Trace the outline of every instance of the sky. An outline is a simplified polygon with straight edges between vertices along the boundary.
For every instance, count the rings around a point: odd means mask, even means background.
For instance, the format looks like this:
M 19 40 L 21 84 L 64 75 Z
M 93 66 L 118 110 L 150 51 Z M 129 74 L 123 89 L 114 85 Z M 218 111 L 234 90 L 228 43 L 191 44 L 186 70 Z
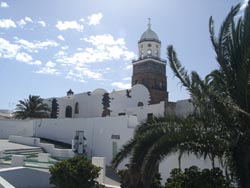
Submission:
M 44 0 L 0 0 L 0 81 L 1 85 L 0 100 L 0 109 L 14 109 L 19 100 L 26 98 L 30 95 L 38 95 L 43 98 L 66 96 L 67 90 L 72 89 L 76 94 L 102 88 L 108 91 L 127 89 L 131 87 L 132 66 L 132 60 L 137 58 L 137 45 L 141 35 L 147 28 L 148 18 L 151 18 L 151 27 L 157 34 L 161 42 L 161 59 L 167 59 L 166 51 L 167 45 L 173 45 L 182 64 L 189 71 L 196 71 L 203 77 L 217 67 L 215 56 L 209 37 L 208 26 L 209 16 L 213 17 L 215 21 L 215 29 L 217 33 L 222 22 L 232 6 L 242 2 L 242 10 L 247 0 L 150 0 Z M 180 84 L 167 63 L 167 75 L 169 96 L 170 102 L 189 98 L 189 94 Z M 243 13 L 241 9 L 239 16 Z

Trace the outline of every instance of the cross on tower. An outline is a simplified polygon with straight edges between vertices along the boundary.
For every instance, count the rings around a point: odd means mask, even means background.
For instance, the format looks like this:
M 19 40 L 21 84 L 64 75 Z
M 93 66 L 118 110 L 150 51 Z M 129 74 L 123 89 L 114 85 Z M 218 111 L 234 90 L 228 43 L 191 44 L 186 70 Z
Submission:
M 151 18 L 148 18 L 148 28 L 151 29 Z

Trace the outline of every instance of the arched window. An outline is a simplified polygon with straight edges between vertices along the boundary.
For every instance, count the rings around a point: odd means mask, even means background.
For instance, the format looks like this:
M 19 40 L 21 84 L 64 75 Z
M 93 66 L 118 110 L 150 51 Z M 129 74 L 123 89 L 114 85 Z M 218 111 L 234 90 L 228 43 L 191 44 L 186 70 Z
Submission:
M 137 106 L 139 107 L 144 106 L 143 102 L 138 102 Z
M 79 114 L 79 103 L 77 103 L 79 102 L 75 103 L 75 114 Z
M 68 118 L 72 118 L 72 107 L 71 106 L 67 106 L 65 110 L 65 117 Z

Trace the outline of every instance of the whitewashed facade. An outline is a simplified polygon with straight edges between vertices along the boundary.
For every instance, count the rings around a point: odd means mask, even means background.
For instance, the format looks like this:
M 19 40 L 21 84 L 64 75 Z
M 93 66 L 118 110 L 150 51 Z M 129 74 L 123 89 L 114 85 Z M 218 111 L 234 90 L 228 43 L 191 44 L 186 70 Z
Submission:
M 114 117 L 124 115 L 130 115 L 137 116 L 140 122 L 146 120 L 149 114 L 155 116 L 164 116 L 165 106 L 164 100 L 158 104 L 149 104 L 150 100 L 150 94 L 147 88 L 141 84 L 137 84 L 130 89 L 117 91 L 113 91 L 109 93 L 103 89 L 97 89 L 92 92 L 88 92 L 77 94 L 71 94 L 63 97 L 46 99 L 45 103 L 49 105 L 53 109 L 52 102 L 55 98 L 58 105 L 58 119 L 65 118 L 84 118 L 103 117 L 103 113 L 105 106 L 103 103 L 104 95 L 108 96 L 108 103 L 107 110 L 109 111 L 109 115 L 104 115 Z M 69 107 L 71 110 L 70 117 L 67 117 L 67 110 Z

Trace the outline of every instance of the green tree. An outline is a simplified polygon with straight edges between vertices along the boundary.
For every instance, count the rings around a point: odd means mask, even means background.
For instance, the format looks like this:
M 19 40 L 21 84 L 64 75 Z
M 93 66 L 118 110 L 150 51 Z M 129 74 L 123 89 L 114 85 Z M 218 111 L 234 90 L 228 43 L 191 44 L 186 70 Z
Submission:
M 52 104 L 50 117 L 53 118 L 57 118 L 58 116 L 59 110 L 59 106 L 57 102 L 57 99 L 55 98 L 52 99 Z
M 95 166 L 84 156 L 78 156 L 73 158 L 59 162 L 52 166 L 51 166 L 49 170 L 51 174 L 50 183 L 54 185 L 58 188 L 84 188 L 82 187 L 90 188 L 94 188 L 98 187 L 98 182 L 95 180 L 99 175 L 100 168 Z
M 250 145 L 249 112 L 250 62 L 250 6 L 246 6 L 244 17 L 237 20 L 237 24 L 235 24 L 235 17 L 239 11 L 241 5 L 237 5 L 231 9 L 222 25 L 218 38 L 215 37 L 213 27 L 213 18 L 210 19 L 210 36 L 217 56 L 217 60 L 219 64 L 219 69 L 214 71 L 203 79 L 194 71 L 189 74 L 182 66 L 178 59 L 175 51 L 172 46 L 168 46 L 168 56 L 171 68 L 184 86 L 190 93 L 191 97 L 191 101 L 195 108 L 194 113 L 186 118 L 171 117 L 159 118 L 141 125 L 136 130 L 134 136 L 121 150 L 113 160 L 113 164 L 115 168 L 124 158 L 130 157 L 129 172 L 127 179 L 129 187 L 140 187 L 148 188 L 157 172 L 157 168 L 161 160 L 173 153 L 180 152 L 180 157 L 183 152 L 193 153 L 198 157 L 210 158 L 213 166 L 216 156 L 226 169 L 229 168 L 241 187 L 246 188 L 250 188 Z
M 202 188 L 232 188 L 231 182 L 227 180 L 223 174 L 222 170 L 218 168 L 208 169 L 204 169 L 201 171 L 198 167 L 194 166 L 189 167 L 191 168 L 185 168 L 184 172 L 177 168 L 178 169 L 172 169 L 171 173 L 170 171 L 170 176 L 167 180 L 165 184 L 165 188 L 200 188 L 202 185 Z
M 224 161 L 225 164 L 230 170 L 236 178 L 240 187 L 246 188 L 250 186 L 250 128 L 249 130 L 250 117 L 250 63 L 250 1 L 248 1 L 248 5 L 245 9 L 244 16 L 237 19 L 235 17 L 238 13 L 240 8 L 240 4 L 232 8 L 221 27 L 218 37 L 215 36 L 214 31 L 214 22 L 212 18 L 210 18 L 209 26 L 211 40 L 215 51 L 219 69 L 212 72 L 207 76 L 208 80 L 208 92 L 204 94 L 205 103 L 198 103 L 198 108 L 200 112 L 200 116 L 203 116 L 201 123 L 215 131 L 216 138 L 214 140 L 213 146 L 224 143 L 220 155 Z M 181 79 L 182 84 L 188 88 L 192 96 L 196 96 L 195 92 L 192 91 L 192 86 L 185 81 L 189 78 L 186 71 L 180 64 L 172 47 L 168 47 L 168 53 L 171 66 L 177 77 Z M 214 155 L 218 155 L 218 152 L 214 150 Z M 209 110 L 203 109 L 208 107 L 210 106 Z
M 14 118 L 19 119 L 23 119 L 32 118 L 30 119 L 37 118 L 48 118 L 50 109 L 49 109 L 48 105 L 43 103 L 43 99 L 38 96 L 35 96 L 29 95 L 28 99 L 20 100 L 19 99 L 19 104 L 16 105 L 16 108 L 14 114 Z
M 131 177 L 130 172 L 128 169 L 122 169 L 124 170 L 120 170 L 119 169 L 118 174 L 121 180 L 120 184 L 121 182 L 121 188 L 126 188 L 131 187 L 130 179 L 129 178 Z M 157 173 L 154 178 L 150 186 L 150 188 L 163 188 L 161 184 L 161 180 L 162 180 L 160 173 Z M 139 187 L 139 183 L 135 186 L 133 187 Z
M 110 108 L 109 110 L 110 104 L 110 100 L 109 93 L 104 93 L 103 96 L 102 100 L 103 108 L 102 117 L 110 116 Z

